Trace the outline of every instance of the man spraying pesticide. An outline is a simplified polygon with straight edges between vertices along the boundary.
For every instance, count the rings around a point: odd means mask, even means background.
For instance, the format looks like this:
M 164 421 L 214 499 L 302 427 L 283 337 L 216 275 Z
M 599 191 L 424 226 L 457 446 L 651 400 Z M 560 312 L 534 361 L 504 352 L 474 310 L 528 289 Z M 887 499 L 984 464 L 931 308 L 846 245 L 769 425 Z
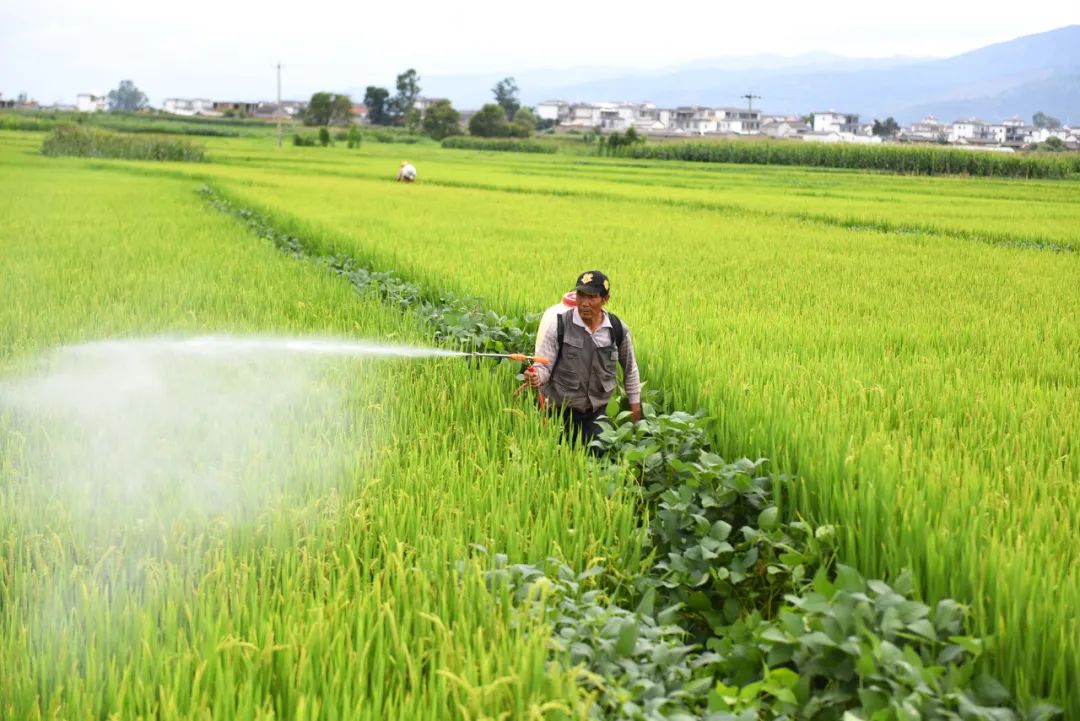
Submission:
M 525 375 L 529 385 L 540 390 L 543 396 L 562 415 L 565 431 L 574 440 L 580 439 L 592 452 L 596 452 L 590 443 L 600 431 L 597 421 L 603 415 L 617 384 L 616 362 L 623 367 L 624 387 L 631 405 L 632 418 L 635 422 L 641 419 L 641 390 L 639 374 L 629 329 L 618 317 L 604 310 L 610 299 L 610 281 L 603 272 L 595 270 L 582 273 L 577 280 L 574 293 L 576 305 L 556 314 L 554 323 L 542 328 L 538 338 L 536 355 L 551 360 L 550 364 L 533 365 Z

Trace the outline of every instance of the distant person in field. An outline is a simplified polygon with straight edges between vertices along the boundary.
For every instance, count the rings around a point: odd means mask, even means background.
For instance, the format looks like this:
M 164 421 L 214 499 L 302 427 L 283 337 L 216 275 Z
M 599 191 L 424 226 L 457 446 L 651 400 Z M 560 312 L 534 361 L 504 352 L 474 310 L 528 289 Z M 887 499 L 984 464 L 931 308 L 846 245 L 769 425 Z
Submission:
M 415 181 L 416 177 L 416 168 L 408 161 L 402 161 L 397 177 L 397 181 L 411 183 Z
M 630 401 L 633 421 L 641 419 L 640 380 L 629 329 L 619 318 L 603 309 L 610 300 L 610 281 L 600 270 L 583 272 L 577 279 L 574 293 L 576 305 L 554 314 L 555 322 L 542 328 L 535 353 L 551 359 L 551 366 L 535 365 L 535 372 L 528 374 L 530 385 L 541 390 L 546 399 L 561 415 L 566 433 L 575 443 L 579 440 L 595 453 L 590 444 L 600 431 L 597 421 L 604 414 L 617 384 L 617 363 L 623 367 L 625 391 Z

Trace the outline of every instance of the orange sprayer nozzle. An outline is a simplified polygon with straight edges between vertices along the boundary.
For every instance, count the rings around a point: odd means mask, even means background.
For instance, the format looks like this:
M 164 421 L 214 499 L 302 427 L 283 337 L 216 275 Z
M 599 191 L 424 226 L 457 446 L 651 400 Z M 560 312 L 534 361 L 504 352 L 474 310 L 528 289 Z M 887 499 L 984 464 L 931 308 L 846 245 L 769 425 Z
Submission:
M 519 353 L 514 353 L 507 356 L 509 359 L 517 361 L 528 361 L 544 365 L 548 365 L 549 361 L 547 358 L 539 356 L 531 356 Z

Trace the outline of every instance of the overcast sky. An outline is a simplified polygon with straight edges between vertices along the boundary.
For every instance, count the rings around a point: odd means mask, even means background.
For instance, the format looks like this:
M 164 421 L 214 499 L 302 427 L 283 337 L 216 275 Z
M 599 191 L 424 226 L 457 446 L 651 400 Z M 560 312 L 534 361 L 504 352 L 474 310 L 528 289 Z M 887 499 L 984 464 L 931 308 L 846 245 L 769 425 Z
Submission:
M 78 92 L 107 92 L 129 77 L 158 105 L 165 97 L 272 99 L 275 93 L 275 63 L 282 62 L 285 98 L 306 99 L 314 90 L 343 90 L 372 84 L 391 85 L 397 73 L 412 66 L 423 76 L 496 71 L 509 74 L 529 69 L 595 66 L 653 69 L 711 57 L 768 53 L 791 55 L 814 50 L 854 57 L 922 56 L 945 57 L 989 44 L 1080 22 L 1080 4 L 1075 0 L 1044 0 L 1021 7 L 1001 0 L 976 3 L 915 0 L 887 4 L 822 0 L 725 1 L 520 3 L 486 0 L 458 3 L 445 0 L 413 0 L 409 2 L 292 2 L 280 5 L 224 0 L 191 0 L 159 3 L 152 0 L 9 0 L 0 11 L 0 94 L 11 98 L 24 91 L 42 103 L 73 103 Z

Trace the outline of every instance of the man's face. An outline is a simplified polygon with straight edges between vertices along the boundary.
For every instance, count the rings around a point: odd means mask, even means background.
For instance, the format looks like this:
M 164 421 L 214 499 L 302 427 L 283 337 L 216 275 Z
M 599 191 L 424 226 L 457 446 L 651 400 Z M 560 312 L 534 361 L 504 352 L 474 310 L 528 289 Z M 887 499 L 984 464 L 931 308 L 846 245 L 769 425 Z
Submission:
M 583 321 L 590 323 L 601 317 L 602 309 L 609 297 L 578 291 L 576 293 L 578 311 Z

